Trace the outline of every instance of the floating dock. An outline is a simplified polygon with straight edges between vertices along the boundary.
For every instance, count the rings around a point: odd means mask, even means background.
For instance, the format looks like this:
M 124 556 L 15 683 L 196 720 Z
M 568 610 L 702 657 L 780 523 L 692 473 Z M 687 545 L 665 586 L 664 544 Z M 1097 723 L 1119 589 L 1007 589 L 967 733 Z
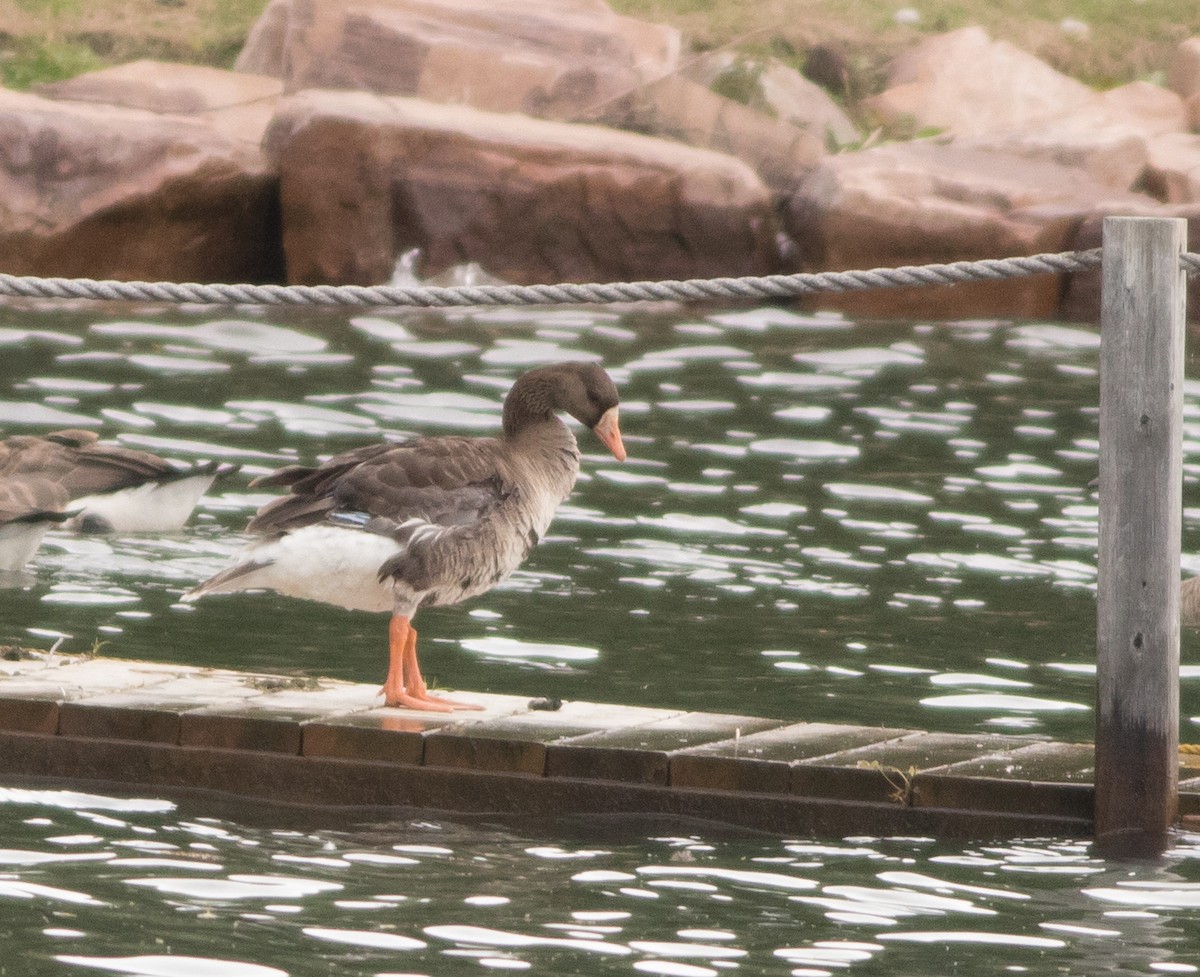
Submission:
M 1094 747 L 1000 734 L 954 735 L 884 727 L 786 722 L 763 718 L 463 692 L 454 697 L 484 706 L 478 712 L 428 713 L 380 707 L 379 686 L 100 658 L 76 658 L 0 648 L 0 776 L 125 785 L 164 792 L 205 789 L 252 800 L 357 808 L 391 808 L 537 818 L 574 815 L 695 819 L 790 835 L 920 834 L 949 839 L 1088 835 L 1092 826 Z M 1182 771 L 1180 803 L 1184 815 L 1200 813 L 1200 775 L 1190 782 Z

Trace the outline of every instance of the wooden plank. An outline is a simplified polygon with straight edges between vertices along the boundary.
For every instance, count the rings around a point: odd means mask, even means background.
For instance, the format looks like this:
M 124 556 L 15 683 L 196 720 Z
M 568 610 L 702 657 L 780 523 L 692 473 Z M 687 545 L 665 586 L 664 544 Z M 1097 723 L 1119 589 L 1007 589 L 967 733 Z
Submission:
M 562 739 L 660 721 L 681 714 L 670 710 L 570 701 L 551 711 L 536 710 L 519 713 L 489 721 L 458 724 L 430 732 L 425 739 L 425 765 L 500 770 L 541 775 L 546 772 L 548 744 Z
M 529 697 L 455 691 L 456 699 L 482 706 L 480 710 L 442 713 L 383 707 L 307 721 L 302 724 L 302 752 L 306 755 L 365 760 L 380 760 L 416 764 L 424 763 L 425 739 L 433 731 L 492 721 L 528 710 Z
M 794 766 L 802 761 L 823 758 L 847 749 L 884 742 L 915 734 L 914 730 L 867 727 L 821 723 L 800 723 L 674 752 L 670 755 L 669 781 L 673 786 L 768 793 L 806 793 L 808 784 L 804 777 L 794 773 Z M 870 779 L 883 779 L 874 773 Z
M 1100 399 L 1100 488 L 1097 673 L 1095 833 L 1098 850 L 1106 856 L 1145 857 L 1160 854 L 1168 846 L 1177 811 L 1179 617 L 1182 401 L 1186 278 L 1179 259 L 1186 249 L 1186 220 L 1158 218 L 1108 218 L 1104 221 Z
M 180 736 L 180 713 L 203 703 L 207 707 L 223 704 L 231 707 L 263 694 L 255 687 L 254 676 L 224 670 L 203 670 L 177 676 L 154 684 L 108 692 L 99 691 L 77 700 L 62 702 L 59 706 L 58 732 L 63 735 L 118 739 L 142 739 L 178 744 Z
M 653 818 L 666 830 L 680 832 L 682 818 L 737 825 L 791 837 L 806 835 L 844 836 L 848 833 L 987 839 L 1049 835 L 1078 837 L 1090 827 L 1087 819 L 987 810 L 942 810 L 893 804 L 854 803 L 793 795 L 731 794 L 727 792 L 592 780 L 279 754 L 260 751 L 175 746 L 153 742 L 83 738 L 0 731 L 0 775 L 49 778 L 70 783 L 123 783 L 155 788 L 156 792 L 184 795 L 195 790 L 210 790 L 246 799 L 303 805 L 309 813 L 326 804 L 333 815 L 344 819 L 346 804 L 407 810 L 453 810 L 529 820 L 573 816 L 592 829 L 607 819 L 626 825 Z
M 33 732 L 55 732 L 59 726 L 61 704 L 101 693 L 140 689 L 169 681 L 187 670 L 173 666 L 44 655 L 40 657 L 4 662 L 0 670 L 0 729 L 23 730 Z
M 796 761 L 791 766 L 791 792 L 850 800 L 890 800 L 912 805 L 914 779 L 921 770 L 939 768 L 960 761 L 1017 750 L 1030 744 L 1030 738 L 994 734 L 966 735 L 917 732 L 909 735 L 852 748 L 813 760 Z
M 690 712 L 647 723 L 600 731 L 553 741 L 547 747 L 546 776 L 578 777 L 664 784 L 669 782 L 670 756 L 675 751 L 729 740 L 783 726 L 783 721 L 736 715 Z
M 1042 741 L 918 772 L 912 780 L 913 806 L 946 809 L 979 809 L 1039 815 L 1087 818 L 1093 808 L 1094 748 L 1089 744 L 1071 744 Z
M 929 734 L 914 730 L 812 723 L 577 702 L 548 711 L 522 697 L 462 693 L 485 708 L 478 712 L 428 713 L 378 707 L 377 686 L 115 661 L 82 661 L 45 656 L 0 664 L 0 714 L 31 720 L 0 731 L 0 774 L 217 791 L 286 803 L 411 807 L 543 817 L 650 816 L 673 828 L 680 818 L 694 817 L 786 833 L 919 833 L 947 837 L 995 838 L 1005 835 L 1079 834 L 1089 829 L 1092 748 L 1005 736 Z

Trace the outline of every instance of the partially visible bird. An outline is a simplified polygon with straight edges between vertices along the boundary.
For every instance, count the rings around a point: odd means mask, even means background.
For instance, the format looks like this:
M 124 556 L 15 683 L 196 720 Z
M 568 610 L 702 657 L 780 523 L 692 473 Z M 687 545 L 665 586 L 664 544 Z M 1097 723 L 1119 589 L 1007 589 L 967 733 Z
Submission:
M 1200 577 L 1190 577 L 1181 581 L 1179 595 L 1180 624 L 1184 626 L 1195 628 L 1200 627 Z M 1089 489 L 1098 490 L 1100 479 L 1097 477 L 1088 483 Z
M 0 525 L 6 526 L 9 545 L 0 557 L 0 567 L 16 569 L 30 558 L 48 525 L 56 522 L 77 532 L 169 532 L 182 527 L 200 499 L 217 477 L 233 470 L 233 466 L 211 462 L 200 465 L 177 465 L 148 452 L 99 443 L 98 435 L 92 431 L 69 429 L 45 435 L 17 435 L 0 442 Z
M 48 529 L 69 519 L 71 514 L 62 510 L 69 498 L 64 488 L 53 483 L 38 480 L 10 481 L 0 480 L 0 572 L 12 572 L 20 570 L 34 555 Z
M 1190 577 L 1182 581 L 1180 587 L 1180 614 L 1181 624 L 1191 627 L 1200 627 L 1200 577 Z
M 353 609 L 390 612 L 388 673 L 382 690 L 386 705 L 434 711 L 477 707 L 429 694 L 418 665 L 413 617 L 420 607 L 450 605 L 485 592 L 509 576 L 544 535 L 559 504 L 568 496 L 578 473 L 580 453 L 573 434 L 557 415 L 564 411 L 592 430 L 619 461 L 626 457 L 618 422 L 618 393 L 609 375 L 596 364 L 572 362 L 538 367 L 517 378 L 504 401 L 501 436 L 490 438 L 442 436 L 371 445 L 340 454 L 315 467 L 290 466 L 254 483 L 289 487 L 291 493 L 266 504 L 250 521 L 247 531 L 260 537 L 246 548 L 235 563 L 183 596 L 191 602 L 206 594 L 261 589 Z

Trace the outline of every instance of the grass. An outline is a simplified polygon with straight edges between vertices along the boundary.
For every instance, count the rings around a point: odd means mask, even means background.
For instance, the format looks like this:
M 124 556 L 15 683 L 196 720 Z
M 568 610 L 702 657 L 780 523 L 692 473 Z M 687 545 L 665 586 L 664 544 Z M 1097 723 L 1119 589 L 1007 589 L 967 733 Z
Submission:
M 1190 36 L 1200 35 L 1200 4 L 1168 0 L 753 0 L 609 0 L 620 12 L 681 27 L 700 50 L 734 45 L 754 55 L 774 55 L 799 66 L 808 50 L 816 44 L 832 47 L 847 58 L 853 70 L 867 82 L 867 90 L 877 90 L 882 80 L 881 68 L 894 53 L 917 42 L 922 36 L 970 25 L 982 25 L 993 38 L 1007 40 L 1049 62 L 1058 69 L 1096 87 L 1106 88 L 1138 79 L 1160 80 L 1178 43 Z M 911 27 L 896 24 L 894 14 L 907 6 L 919 12 L 919 22 Z M 1061 29 L 1066 19 L 1086 24 L 1089 32 L 1084 37 Z
M 752 57 L 775 56 L 800 68 L 812 46 L 823 45 L 843 56 L 855 80 L 855 95 L 871 94 L 882 86 L 884 65 L 892 55 L 930 33 L 976 24 L 1095 87 L 1105 88 L 1138 79 L 1161 81 L 1175 47 L 1185 38 L 1200 34 L 1200 4 L 1183 0 L 609 0 L 620 13 L 679 26 L 698 50 L 735 48 Z M 142 57 L 230 67 L 267 0 L 0 0 L 0 83 L 19 88 Z M 896 24 L 894 14 L 905 6 L 918 11 L 921 19 L 912 26 Z M 1065 18 L 1088 25 L 1086 36 L 1061 29 Z
M 81 73 L 103 67 L 107 63 L 85 43 L 21 38 L 2 48 L 3 60 L 0 64 L 0 80 L 6 88 L 27 89 L 36 82 L 53 81 L 69 78 Z
M 0 83 L 7 87 L 25 89 L 38 82 L 59 80 L 86 71 L 145 57 L 231 68 L 250 29 L 266 5 L 266 0 L 0 0 Z

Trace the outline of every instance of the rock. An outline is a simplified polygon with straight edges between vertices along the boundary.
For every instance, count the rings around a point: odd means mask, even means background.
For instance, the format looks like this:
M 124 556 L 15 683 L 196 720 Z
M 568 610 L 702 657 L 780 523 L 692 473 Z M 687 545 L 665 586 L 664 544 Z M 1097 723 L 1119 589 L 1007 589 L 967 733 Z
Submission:
M 1185 102 L 1188 119 L 1188 129 L 1194 132 L 1200 132 L 1200 92 L 1189 97 Z
M 622 15 L 616 15 L 612 22 L 615 33 L 626 42 L 631 50 L 635 69 L 642 79 L 653 79 L 677 70 L 682 61 L 684 50 L 684 38 L 682 32 L 671 26 Z M 598 17 L 607 18 L 612 10 L 606 3 L 598 2 L 594 6 Z
M 1072 117 L 1033 126 L 954 141 L 965 148 L 984 150 L 1006 156 L 1046 162 L 1077 169 L 1090 180 L 1114 190 L 1124 191 L 1132 189 L 1143 176 L 1148 157 L 1148 139 L 1145 133 L 1128 125 L 1111 122 L 1104 116 L 1088 111 Z
M 59 101 L 0 89 L 0 228 L 0 266 L 6 273 L 24 275 L 213 282 L 257 282 L 277 280 L 281 272 L 276 178 L 260 151 L 192 119 L 106 105 Z
M 781 120 L 808 131 L 824 142 L 830 142 L 840 146 L 859 142 L 863 138 L 857 127 L 823 89 L 790 67 L 775 59 L 770 59 L 764 69 L 759 80 L 765 105 Z
M 37 85 L 37 93 L 54 99 L 120 105 L 158 113 L 196 115 L 251 102 L 268 101 L 282 93 L 282 86 L 278 79 L 209 67 L 143 59 L 79 75 L 68 80 Z
M 1189 199 L 1180 165 L 1191 156 L 1183 141 L 1171 137 L 1189 128 L 1189 106 L 1182 97 L 1191 47 L 1186 41 L 1172 67 L 1176 91 L 1139 81 L 1099 94 L 1006 43 L 991 41 L 981 28 L 968 28 L 930 39 L 896 59 L 891 70 L 892 86 L 869 104 L 893 128 L 907 118 L 911 127 L 938 127 L 978 148 L 1078 168 L 1094 183 L 1122 192 L 1142 187 L 1167 201 Z
M 1200 205 L 1159 206 L 1147 201 L 1134 202 L 1088 215 L 1080 222 L 1069 245 L 1071 250 L 1087 250 L 1102 246 L 1104 216 L 1121 216 L 1181 217 L 1188 221 L 1188 239 L 1191 243 L 1189 250 L 1196 251 L 1195 242 L 1200 241 Z M 1083 321 L 1099 323 L 1101 311 L 1101 271 L 1097 269 L 1086 272 L 1068 274 L 1059 316 L 1066 321 Z M 1188 276 L 1187 313 L 1190 322 L 1200 322 L 1200 276 Z
M 962 136 L 975 136 L 1039 124 L 1070 114 L 1095 103 L 1097 95 L 1085 85 L 1057 71 L 1039 59 L 1004 41 L 993 41 L 981 27 L 970 27 L 931 37 L 894 59 L 889 74 L 889 88 L 864 103 L 890 129 L 924 130 L 940 129 Z
M 1200 93 L 1200 37 L 1193 37 L 1183 41 L 1177 49 L 1168 67 L 1167 86 L 1185 100 Z
M 1184 99 L 1169 89 L 1143 81 L 1136 81 L 1102 93 L 1099 97 L 1101 112 L 1114 122 L 1130 126 L 1150 136 L 1173 132 L 1182 132 L 1188 128 L 1188 112 Z
M 288 281 L 301 283 L 370 284 L 389 280 L 399 255 L 416 247 L 422 252 L 422 276 L 434 275 L 450 266 L 474 261 L 499 278 L 520 283 L 756 275 L 777 268 L 777 246 L 769 191 L 748 166 L 730 157 L 661 140 L 587 125 L 559 123 L 411 99 L 346 92 L 308 91 L 285 98 L 265 144 L 279 165 Z
M 803 129 L 772 118 L 711 91 L 704 85 L 673 73 L 643 87 L 632 102 L 610 107 L 610 111 L 599 115 L 596 121 L 623 129 L 630 129 L 731 155 L 747 163 L 776 194 L 786 197 L 792 193 L 799 182 L 825 155 L 823 141 Z
M 288 91 L 310 88 L 352 89 L 415 96 L 435 101 L 468 104 L 495 111 L 519 111 L 546 118 L 573 119 L 595 111 L 597 107 L 630 96 L 646 80 L 676 68 L 682 41 L 675 29 L 618 16 L 602 3 L 572 3 L 567 0 L 537 0 L 514 8 L 466 0 L 272 0 L 249 36 L 236 68 L 282 78 Z
M 1067 145 L 1098 145 L 1129 133 L 1150 137 L 1187 128 L 1187 108 L 1180 94 L 1147 82 L 1134 82 L 1100 94 L 1005 42 L 993 42 L 981 28 L 972 27 L 933 37 L 896 58 L 891 67 L 889 89 L 865 102 L 887 127 L 912 131 L 933 128 L 958 137 L 981 139 L 1016 136 L 1046 147 L 1052 146 L 1061 132 Z
M 750 108 L 810 133 L 823 145 L 830 144 L 837 146 L 858 143 L 863 137 L 856 126 L 824 89 L 779 60 L 772 58 L 763 63 L 732 52 L 718 52 L 696 60 L 686 70 L 687 77 L 719 92 L 727 85 L 740 93 L 742 103 Z
M 1107 206 L 1122 207 L 1126 201 L 1149 199 L 1116 193 L 1071 167 L 956 141 L 922 140 L 829 157 L 801 186 L 787 211 L 787 231 L 797 243 L 805 270 L 846 270 L 1009 257 L 1070 250 L 1075 227 L 1084 216 Z M 820 297 L 820 304 L 870 315 L 954 318 L 985 315 L 1052 318 L 1058 311 L 1060 275 L 1041 276 L 941 287 L 914 287 Z
M 1169 133 L 1152 140 L 1144 179 L 1146 191 L 1158 199 L 1169 204 L 1200 203 L 1200 135 L 1188 133 Z
M 275 105 L 282 92 L 282 81 L 272 77 L 222 70 L 210 67 L 147 60 L 133 62 L 83 74 L 67 80 L 36 86 L 38 93 L 52 99 L 115 105 L 158 113 L 195 116 L 206 121 L 225 135 L 258 145 L 273 114 Z

